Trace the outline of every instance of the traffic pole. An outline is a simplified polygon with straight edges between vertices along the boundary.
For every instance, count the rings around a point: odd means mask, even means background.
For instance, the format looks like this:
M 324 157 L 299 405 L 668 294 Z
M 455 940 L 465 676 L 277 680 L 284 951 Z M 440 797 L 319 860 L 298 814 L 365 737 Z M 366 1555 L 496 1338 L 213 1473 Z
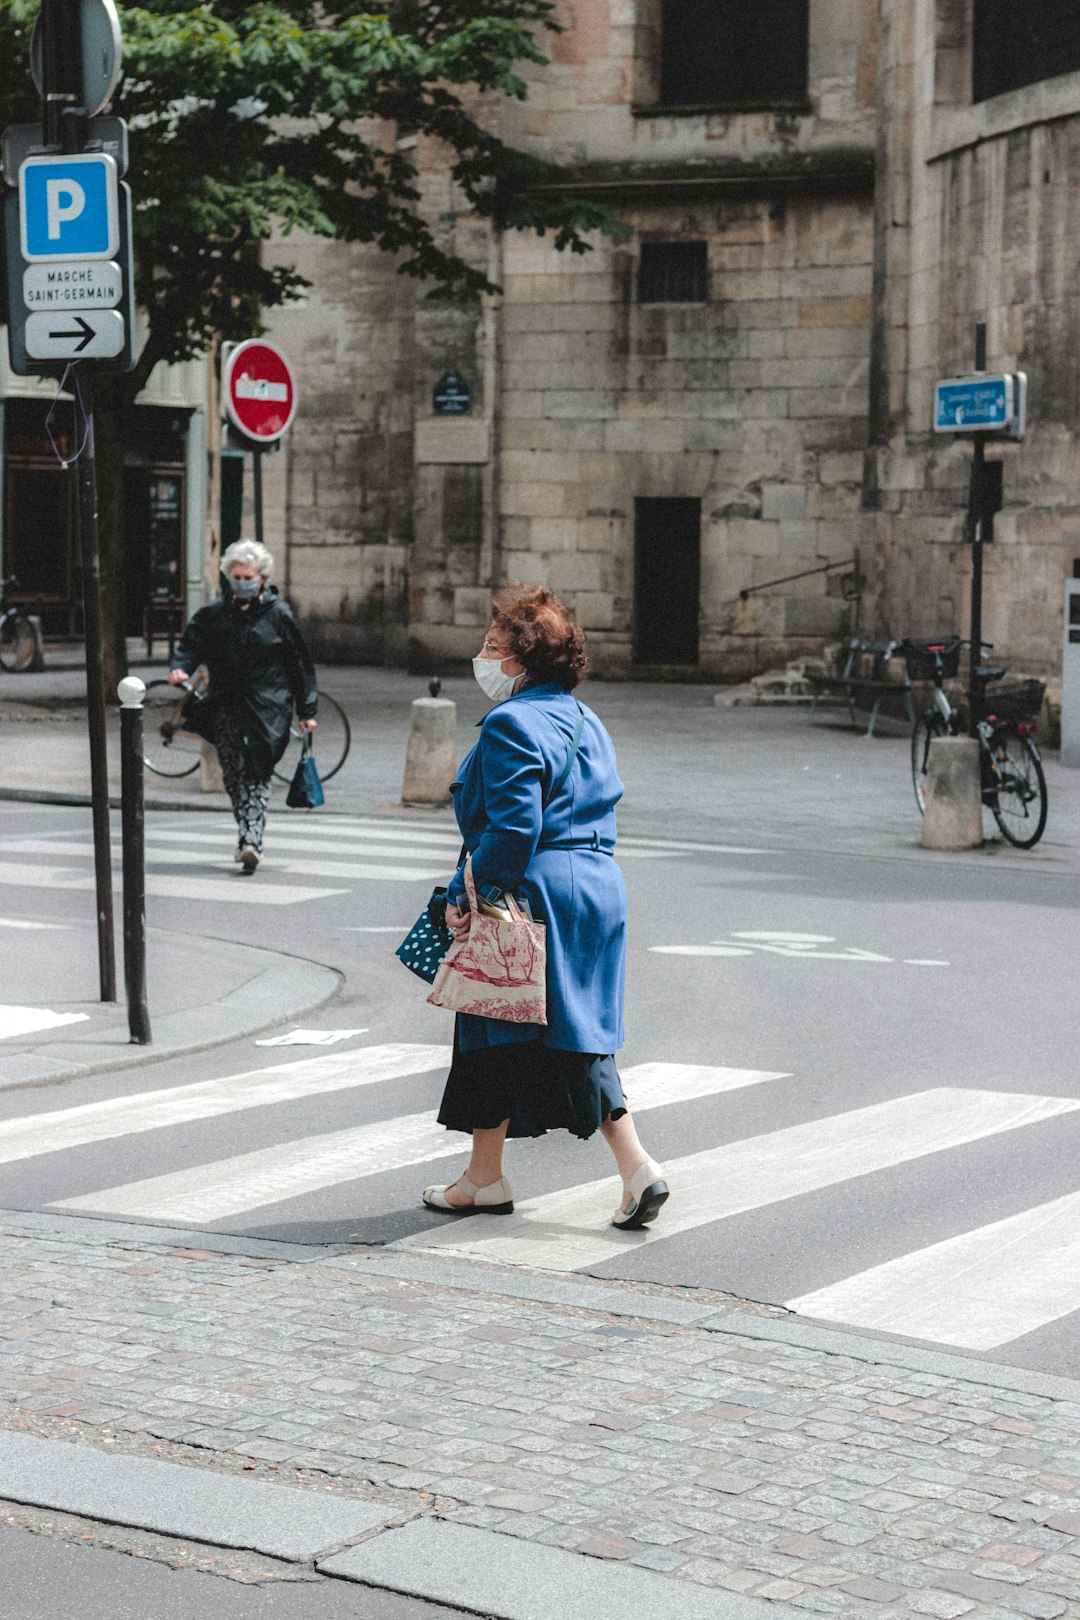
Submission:
M 91 778 L 100 998 L 105 1003 L 117 1000 L 107 768 L 101 589 L 93 407 L 93 366 L 75 364 L 72 369 L 75 404 L 74 457 L 77 469 L 77 529 L 81 565 Z M 44 126 L 47 143 L 71 152 L 81 150 L 85 133 L 85 103 L 83 95 L 80 0 L 42 0 Z
M 100 1000 L 111 1003 L 117 999 L 107 756 L 107 742 L 103 655 L 103 626 L 94 425 L 93 368 L 89 365 L 74 365 L 73 369 L 76 406 L 75 422 L 78 492 L 77 507 L 85 641 L 92 814 L 99 957 Z
M 118 684 L 118 694 L 121 705 L 121 796 L 123 863 L 123 916 L 124 972 L 130 1040 L 132 1044 L 151 1044 L 152 1038 L 147 1001 L 146 970 L 144 758 L 143 733 L 143 703 L 146 687 L 138 677 L 127 677 Z
M 255 536 L 257 543 L 263 545 L 264 539 L 263 492 L 262 461 L 263 451 L 261 446 L 252 444 L 253 470 L 253 493 Z
M 978 737 L 979 682 L 976 671 L 982 660 L 982 609 L 984 520 L 986 507 L 985 488 L 985 448 L 987 434 L 975 432 L 969 498 L 969 518 L 971 542 L 971 586 L 969 676 L 969 736 Z M 975 325 L 975 372 L 985 372 L 987 324 L 980 322 Z

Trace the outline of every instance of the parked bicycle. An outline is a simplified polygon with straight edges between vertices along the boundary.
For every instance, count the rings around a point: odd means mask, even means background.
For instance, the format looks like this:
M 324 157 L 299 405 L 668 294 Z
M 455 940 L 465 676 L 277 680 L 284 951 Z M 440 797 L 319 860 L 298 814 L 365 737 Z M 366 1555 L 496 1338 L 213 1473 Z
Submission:
M 987 689 L 1008 672 L 1001 666 L 978 665 L 974 671 L 978 710 L 977 733 L 979 743 L 982 803 L 991 810 L 1002 834 L 1014 847 L 1033 848 L 1044 831 L 1047 814 L 1047 791 L 1039 750 L 1034 740 L 1046 684 L 1035 679 Z M 961 729 L 961 716 L 948 699 L 943 682 L 958 673 L 961 649 L 969 644 L 956 637 L 933 640 L 905 640 L 902 645 L 910 680 L 933 680 L 935 704 L 916 719 L 911 738 L 911 761 L 914 790 L 920 812 L 924 812 L 931 743 L 935 737 L 957 736 Z
M 7 603 L 6 595 L 8 588 L 18 586 L 18 581 L 15 576 L 0 579 L 0 668 L 8 672 L 21 672 L 29 669 L 34 660 L 37 647 L 37 636 L 33 625 L 25 613 L 17 605 Z
M 149 770 L 162 777 L 179 778 L 193 773 L 199 764 L 203 738 L 199 730 L 198 706 L 208 699 L 208 685 L 202 669 L 182 685 L 171 685 L 166 679 L 149 682 L 144 701 L 144 761 Z M 342 767 L 350 749 L 351 731 L 347 717 L 336 700 L 320 690 L 317 729 L 315 736 L 319 774 L 323 783 L 331 779 Z M 291 782 L 301 750 L 302 736 L 294 719 L 290 729 L 290 739 L 285 753 L 274 769 L 274 774 L 281 782 Z

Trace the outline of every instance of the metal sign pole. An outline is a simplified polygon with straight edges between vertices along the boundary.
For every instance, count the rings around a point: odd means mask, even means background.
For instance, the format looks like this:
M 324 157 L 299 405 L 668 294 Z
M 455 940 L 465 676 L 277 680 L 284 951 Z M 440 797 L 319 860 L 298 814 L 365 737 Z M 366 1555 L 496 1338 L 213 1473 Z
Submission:
M 75 407 L 75 446 L 78 494 L 77 505 L 85 641 L 100 994 L 102 1002 L 114 1002 L 117 997 L 106 742 L 106 720 L 103 663 L 103 638 L 93 408 L 93 368 L 76 364 L 73 368 Z M 42 82 L 46 139 L 71 150 L 79 143 L 82 77 L 79 0 L 44 0 L 42 15 Z
M 262 462 L 263 450 L 261 446 L 252 444 L 255 539 L 260 545 L 264 543 L 263 484 L 262 473 Z
M 979 717 L 978 707 L 979 685 L 976 670 L 982 660 L 982 602 L 984 525 L 986 508 L 985 483 L 985 457 L 986 433 L 975 432 L 969 499 L 969 518 L 971 529 L 971 620 L 969 662 L 969 735 L 977 738 Z M 986 368 L 986 324 L 981 322 L 975 326 L 975 372 L 984 372 Z
M 106 718 L 103 657 L 103 633 L 94 424 L 93 370 L 91 365 L 74 366 L 76 400 L 82 409 L 76 411 L 76 432 L 78 436 L 80 414 L 84 422 L 82 445 L 78 446 L 78 529 L 81 561 L 87 688 L 99 956 L 100 1000 L 109 1002 L 117 1000 L 106 736 Z

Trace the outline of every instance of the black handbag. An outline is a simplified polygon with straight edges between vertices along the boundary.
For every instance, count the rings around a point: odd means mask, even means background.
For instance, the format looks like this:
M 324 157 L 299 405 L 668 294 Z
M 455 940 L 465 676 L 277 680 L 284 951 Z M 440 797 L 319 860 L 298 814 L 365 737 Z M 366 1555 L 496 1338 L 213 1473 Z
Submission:
M 286 801 L 287 806 L 309 810 L 320 807 L 325 804 L 325 796 L 314 757 L 311 730 L 306 730 L 303 734 L 302 753 L 288 791 Z
M 211 743 L 215 743 L 215 715 L 213 702 L 209 694 L 195 689 L 190 689 L 181 710 L 178 724 L 176 729 L 195 734 Z

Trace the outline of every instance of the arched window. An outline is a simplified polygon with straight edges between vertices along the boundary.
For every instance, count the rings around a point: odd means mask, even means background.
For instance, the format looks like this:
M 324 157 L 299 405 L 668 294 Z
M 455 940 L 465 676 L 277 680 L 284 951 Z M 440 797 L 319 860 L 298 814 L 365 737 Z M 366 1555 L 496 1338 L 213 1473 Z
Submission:
M 973 18 L 973 100 L 977 102 L 1054 76 L 1080 70 L 1080 4 L 1073 0 L 982 0 L 975 0 Z
M 763 107 L 804 103 L 807 93 L 809 0 L 662 0 L 660 103 L 671 106 Z

